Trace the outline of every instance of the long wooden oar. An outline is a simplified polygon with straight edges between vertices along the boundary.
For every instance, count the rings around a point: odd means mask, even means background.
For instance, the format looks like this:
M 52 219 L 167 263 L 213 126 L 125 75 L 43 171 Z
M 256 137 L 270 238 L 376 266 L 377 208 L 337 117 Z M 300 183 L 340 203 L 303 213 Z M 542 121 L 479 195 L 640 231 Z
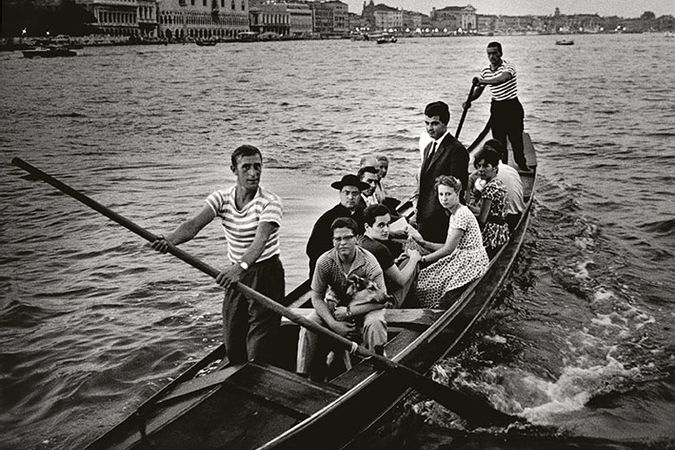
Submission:
M 336 343 L 363 357 L 370 358 L 386 370 L 394 372 L 409 381 L 413 387 L 463 417 L 471 424 L 493 424 L 504 425 L 521 419 L 495 410 L 481 399 L 453 390 L 385 357 L 378 355 L 329 329 L 298 314 L 238 281 L 235 287 L 244 294 L 264 307 L 312 331 L 327 337 Z M 19 158 L 13 158 L 12 163 L 109 218 L 150 242 L 154 242 L 159 237 L 154 234 L 69 186 L 56 179 Z M 175 246 L 170 244 L 168 252 L 215 279 L 220 271 Z
M 465 103 L 459 123 L 455 134 L 455 138 L 459 141 L 459 136 L 471 102 L 474 90 L 477 85 L 478 84 L 472 83 L 467 99 Z

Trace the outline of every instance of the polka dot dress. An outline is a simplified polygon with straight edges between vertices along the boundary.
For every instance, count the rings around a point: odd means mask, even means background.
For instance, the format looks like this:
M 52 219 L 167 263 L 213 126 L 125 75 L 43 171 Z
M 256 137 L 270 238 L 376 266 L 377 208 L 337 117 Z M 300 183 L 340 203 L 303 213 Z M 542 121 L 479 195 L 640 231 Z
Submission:
M 491 206 L 488 214 L 488 218 L 493 217 L 498 217 L 503 219 L 505 217 L 506 203 L 506 188 L 502 181 L 496 178 L 494 178 L 486 184 L 483 191 L 482 198 L 491 200 Z M 497 250 L 509 240 L 509 229 L 506 223 L 499 224 L 491 222 L 488 220 L 483 230 L 483 245 L 489 249 Z
M 442 297 L 449 291 L 461 287 L 481 276 L 485 271 L 489 261 L 482 242 L 482 237 L 477 220 L 471 211 L 465 206 L 461 205 L 449 218 L 449 229 L 464 229 L 464 234 L 454 252 L 420 271 L 415 291 L 418 302 L 422 308 L 439 308 Z

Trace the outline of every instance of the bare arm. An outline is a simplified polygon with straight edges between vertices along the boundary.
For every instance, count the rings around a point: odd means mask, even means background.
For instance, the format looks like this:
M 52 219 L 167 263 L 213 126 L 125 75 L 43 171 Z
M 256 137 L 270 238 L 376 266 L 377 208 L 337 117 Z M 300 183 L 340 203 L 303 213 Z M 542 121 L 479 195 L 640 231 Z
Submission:
M 431 251 L 435 251 L 441 248 L 443 244 L 433 242 L 425 241 L 419 232 L 413 227 L 409 226 L 407 229 L 409 236 L 413 238 L 417 243 L 425 249 Z
M 254 264 L 263 252 L 266 243 L 270 236 L 279 226 L 277 223 L 271 222 L 260 222 L 257 227 L 256 234 L 252 243 L 243 255 L 241 260 L 246 262 L 250 265 Z
M 480 85 L 479 86 L 484 88 L 484 85 L 499 85 L 509 80 L 514 77 L 510 72 L 504 71 L 499 75 L 494 77 L 488 78 L 478 77 Z
M 277 229 L 279 225 L 273 222 L 260 222 L 257 227 L 255 236 L 253 241 L 243 255 L 239 262 L 245 262 L 250 265 L 254 264 L 262 253 L 266 242 L 271 234 Z M 232 264 L 221 272 L 216 279 L 217 283 L 226 288 L 239 281 L 244 270 L 239 263 Z
M 352 338 L 355 337 L 356 329 L 354 324 L 350 322 L 339 321 L 334 318 L 322 296 L 316 291 L 312 290 L 311 299 L 312 304 L 316 312 L 319 316 L 328 326 L 332 330 L 340 335 Z
M 492 200 L 488 198 L 483 198 L 481 201 L 481 207 L 477 219 L 480 224 L 485 224 L 485 221 L 486 222 L 491 205 Z
M 209 223 L 215 218 L 215 214 L 211 208 L 206 204 L 196 215 L 180 224 L 177 228 L 166 237 L 158 239 L 151 244 L 152 248 L 163 253 L 166 252 L 169 243 L 174 245 L 178 245 L 192 239 Z
M 349 310 L 349 315 L 347 312 L 347 307 L 341 306 L 336 308 L 335 314 L 336 320 L 348 320 L 354 317 L 364 315 L 372 311 L 385 308 L 385 304 L 370 302 L 351 306 Z
M 464 230 L 456 228 L 450 228 L 447 235 L 446 242 L 437 250 L 423 257 L 422 261 L 426 263 L 432 263 L 444 257 L 449 255 L 456 249 L 464 234 Z
M 422 256 L 415 250 L 407 250 L 406 252 L 410 259 L 403 269 L 400 269 L 395 263 L 384 272 L 386 276 L 394 281 L 397 285 L 402 286 L 406 284 L 414 274 L 417 265 Z

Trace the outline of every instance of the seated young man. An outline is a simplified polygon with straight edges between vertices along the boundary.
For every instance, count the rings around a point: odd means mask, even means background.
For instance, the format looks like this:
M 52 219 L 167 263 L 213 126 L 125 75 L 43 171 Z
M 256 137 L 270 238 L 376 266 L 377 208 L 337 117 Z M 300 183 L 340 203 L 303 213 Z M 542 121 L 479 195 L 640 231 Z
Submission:
M 391 218 L 388 208 L 382 204 L 367 206 L 364 212 L 364 219 L 365 233 L 357 239 L 359 245 L 373 254 L 383 270 L 387 291 L 393 295 L 396 307 L 400 308 L 403 304 L 417 272 L 417 267 L 421 257 L 420 253 L 416 250 L 412 249 L 407 250 L 402 254 L 401 269 L 396 263 L 389 244 L 389 226 Z
M 334 248 L 319 256 L 311 284 L 312 295 L 311 300 L 315 310 L 308 318 L 315 321 L 337 333 L 352 340 L 363 341 L 364 346 L 381 354 L 387 339 L 387 330 L 383 303 L 373 302 L 350 306 L 350 276 L 355 275 L 374 282 L 379 292 L 386 295 L 386 290 L 383 273 L 375 257 L 370 253 L 357 246 L 356 241 L 358 227 L 354 219 L 341 217 L 335 220 L 331 226 Z M 331 348 L 330 342 L 325 338 L 303 328 L 299 335 L 298 350 L 297 372 L 319 382 L 326 378 L 326 357 Z

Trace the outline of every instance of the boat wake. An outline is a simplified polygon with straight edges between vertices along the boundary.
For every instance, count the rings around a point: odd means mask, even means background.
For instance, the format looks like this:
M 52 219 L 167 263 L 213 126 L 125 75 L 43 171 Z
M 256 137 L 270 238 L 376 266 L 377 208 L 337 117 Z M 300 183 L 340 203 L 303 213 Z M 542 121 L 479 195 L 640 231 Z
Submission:
M 629 394 L 640 386 L 660 392 L 655 386 L 672 376 L 673 366 L 669 358 L 669 337 L 667 323 L 673 318 L 656 307 L 652 298 L 639 288 L 646 283 L 630 261 L 636 255 L 621 251 L 610 232 L 580 213 L 571 197 L 562 193 L 550 193 L 538 204 L 531 228 L 509 283 L 498 297 L 499 305 L 479 324 L 476 334 L 483 337 L 465 344 L 461 351 L 442 361 L 434 370 L 434 377 L 455 387 L 484 396 L 500 411 L 526 418 L 534 426 L 555 426 L 556 432 L 594 439 L 619 439 L 663 442 L 673 436 L 657 436 L 669 427 L 664 421 L 673 419 L 672 407 L 654 411 L 647 409 L 639 422 L 656 424 L 647 430 L 638 428 L 634 417 L 635 406 L 623 409 L 622 403 L 635 401 Z M 461 429 L 461 422 L 433 402 L 427 402 L 416 407 L 429 423 L 452 429 Z M 669 233 L 671 226 L 666 221 L 647 225 L 654 232 Z M 663 401 L 668 404 L 666 391 Z

